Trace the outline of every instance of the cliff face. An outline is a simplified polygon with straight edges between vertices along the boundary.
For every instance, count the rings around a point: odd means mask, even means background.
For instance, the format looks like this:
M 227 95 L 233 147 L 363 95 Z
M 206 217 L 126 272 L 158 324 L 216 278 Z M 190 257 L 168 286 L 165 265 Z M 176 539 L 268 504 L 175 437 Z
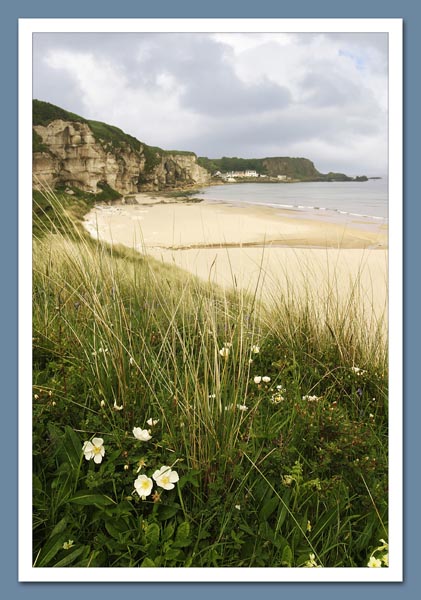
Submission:
M 209 180 L 208 172 L 197 164 L 197 157 L 193 154 L 174 154 L 150 148 L 138 141 L 138 147 L 128 143 L 113 144 L 106 140 L 98 139 L 87 122 L 79 122 L 72 120 L 55 119 L 45 125 L 34 125 L 35 136 L 39 142 L 33 153 L 33 183 L 35 188 L 44 182 L 53 188 L 58 184 L 74 186 L 86 191 L 99 192 L 98 183 L 106 183 L 122 195 L 144 191 L 159 190 L 164 188 L 206 184 Z
M 315 167 L 313 162 L 308 159 L 304 158 L 276 157 L 269 158 L 262 159 L 262 164 L 267 174 L 272 177 L 276 177 L 279 175 L 285 175 L 292 178 L 307 179 L 316 179 L 322 176 Z

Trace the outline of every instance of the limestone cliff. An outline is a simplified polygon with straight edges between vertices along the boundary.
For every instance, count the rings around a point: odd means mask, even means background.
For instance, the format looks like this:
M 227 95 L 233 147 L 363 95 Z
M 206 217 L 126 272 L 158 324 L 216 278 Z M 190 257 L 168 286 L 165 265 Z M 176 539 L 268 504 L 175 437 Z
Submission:
M 46 103 L 34 101 L 33 183 L 35 188 L 42 184 L 47 184 L 53 188 L 59 185 L 73 186 L 94 193 L 100 191 L 100 185 L 105 183 L 122 195 L 145 191 L 205 184 L 209 181 L 208 171 L 197 164 L 197 156 L 192 153 L 169 152 L 143 144 L 115 127 L 93 121 L 89 121 Z

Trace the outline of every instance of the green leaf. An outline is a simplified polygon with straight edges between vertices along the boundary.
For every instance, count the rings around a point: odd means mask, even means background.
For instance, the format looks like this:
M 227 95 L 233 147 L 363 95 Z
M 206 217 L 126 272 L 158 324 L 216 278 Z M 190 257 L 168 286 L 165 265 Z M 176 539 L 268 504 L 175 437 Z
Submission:
M 175 560 L 180 557 L 181 552 L 182 551 L 175 548 L 170 548 L 165 552 L 164 559 L 167 560 Z
M 167 541 L 172 539 L 174 534 L 175 528 L 175 526 L 171 523 L 165 527 L 163 532 L 163 536 L 162 537 L 163 541 Z
M 67 518 L 65 517 L 59 521 L 53 529 L 49 537 L 50 538 L 52 538 L 57 535 L 61 533 L 66 529 L 67 525 Z
M 283 496 L 283 498 L 279 505 L 277 524 L 276 529 L 279 530 L 282 526 L 287 516 L 291 511 L 289 510 L 288 505 L 290 498 L 290 490 L 288 490 Z
M 81 505 L 91 505 L 101 507 L 116 504 L 109 496 L 98 494 L 94 494 L 88 490 L 83 490 L 76 493 L 73 497 L 69 499 L 69 503 L 70 502 Z
M 71 465 L 73 469 L 77 469 L 80 463 L 82 455 L 82 444 L 78 436 L 71 427 L 67 426 L 65 428 L 64 443 L 64 447 L 68 460 Z
M 63 548 L 63 544 L 65 540 L 65 536 L 61 533 L 51 538 L 47 543 L 42 550 L 40 554 L 37 562 L 35 566 L 38 567 L 43 567 L 48 566 L 51 561 L 59 551 Z
M 268 519 L 275 510 L 277 507 L 279 503 L 279 499 L 275 496 L 267 501 L 263 506 L 259 514 L 259 519 L 260 521 L 264 521 Z
M 160 521 L 169 519 L 176 515 L 176 513 L 180 510 L 181 506 L 177 503 L 173 503 L 175 504 L 163 505 L 159 506 L 158 518 Z
M 117 519 L 113 521 L 106 521 L 105 527 L 109 534 L 116 540 L 120 541 L 123 535 L 129 532 L 127 525 L 118 521 Z
M 147 543 L 151 546 L 157 546 L 159 541 L 160 531 L 159 525 L 156 523 L 152 523 L 150 524 L 149 524 L 146 530 L 146 537 Z
M 65 567 L 71 564 L 87 549 L 89 550 L 89 546 L 83 546 L 81 547 L 76 549 L 68 554 L 62 559 L 53 565 L 54 568 L 61 567 Z
M 148 568 L 149 567 L 156 567 L 156 566 L 153 560 L 148 557 L 145 557 L 140 566 Z
M 188 546 L 191 544 L 190 531 L 190 524 L 186 521 L 179 525 L 177 529 L 175 541 L 173 545 L 175 547 L 180 548 Z
M 282 555 L 281 562 L 282 566 L 292 567 L 292 561 L 293 557 L 291 548 L 287 543 L 283 550 Z

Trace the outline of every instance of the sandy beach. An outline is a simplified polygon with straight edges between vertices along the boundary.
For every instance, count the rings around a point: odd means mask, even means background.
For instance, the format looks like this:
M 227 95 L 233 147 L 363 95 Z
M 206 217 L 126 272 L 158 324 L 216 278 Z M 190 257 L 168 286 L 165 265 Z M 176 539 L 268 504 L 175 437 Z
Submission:
M 386 307 L 387 297 L 387 226 L 353 220 L 335 223 L 312 215 L 252 205 L 238 206 L 213 202 L 187 203 L 152 195 L 138 194 L 135 204 L 121 204 L 110 206 L 97 206 L 85 217 L 85 226 L 92 236 L 111 243 L 126 245 L 155 258 L 180 267 L 206 280 L 225 286 L 235 285 L 260 294 L 268 300 L 288 291 L 300 294 L 311 292 L 319 297 L 322 302 L 333 292 L 346 301 L 357 280 L 364 308 L 380 317 Z

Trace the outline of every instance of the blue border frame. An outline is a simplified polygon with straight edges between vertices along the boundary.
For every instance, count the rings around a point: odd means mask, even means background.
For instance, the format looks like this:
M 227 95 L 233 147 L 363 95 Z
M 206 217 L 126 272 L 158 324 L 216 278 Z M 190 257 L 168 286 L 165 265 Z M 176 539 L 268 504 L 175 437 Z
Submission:
M 2 209 L 3 213 L 0 256 L 2 281 L 1 308 L 1 370 L 5 377 L 2 387 L 2 433 L 0 437 L 3 462 L 1 504 L 2 557 L 1 561 L 2 589 L 8 599 L 26 597 L 47 599 L 59 596 L 64 600 L 80 593 L 106 600 L 114 598 L 116 593 L 138 593 L 153 598 L 196 598 L 199 593 L 204 600 L 217 594 L 227 596 L 238 594 L 247 600 L 257 593 L 293 595 L 297 599 L 309 595 L 316 600 L 336 598 L 339 593 L 343 600 L 354 598 L 356 594 L 365 598 L 377 593 L 384 599 L 415 598 L 421 590 L 418 579 L 421 530 L 418 509 L 420 494 L 418 447 L 414 444 L 421 419 L 418 386 L 414 373 L 418 365 L 420 326 L 418 303 L 420 288 L 416 264 L 419 260 L 414 238 L 418 237 L 417 225 L 420 221 L 421 200 L 417 195 L 418 139 L 415 133 L 419 130 L 420 84 L 418 62 L 421 55 L 420 8 L 413 0 L 370 0 L 357 0 L 343 5 L 336 0 L 302 0 L 298 6 L 290 2 L 286 7 L 278 0 L 224 0 L 202 5 L 196 0 L 161 1 L 147 6 L 125 0 L 116 3 L 109 0 L 74 0 L 66 5 L 50 0 L 17 0 L 12 4 L 1 7 L 2 94 L 1 149 L 3 181 L 2 190 Z M 190 18 L 239 18 L 404 18 L 404 305 L 404 479 L 404 583 L 326 583 L 314 584 L 286 583 L 155 583 L 48 583 L 18 584 L 17 561 L 17 354 L 17 217 L 18 213 L 17 190 L 17 46 L 18 18 L 64 18 Z

